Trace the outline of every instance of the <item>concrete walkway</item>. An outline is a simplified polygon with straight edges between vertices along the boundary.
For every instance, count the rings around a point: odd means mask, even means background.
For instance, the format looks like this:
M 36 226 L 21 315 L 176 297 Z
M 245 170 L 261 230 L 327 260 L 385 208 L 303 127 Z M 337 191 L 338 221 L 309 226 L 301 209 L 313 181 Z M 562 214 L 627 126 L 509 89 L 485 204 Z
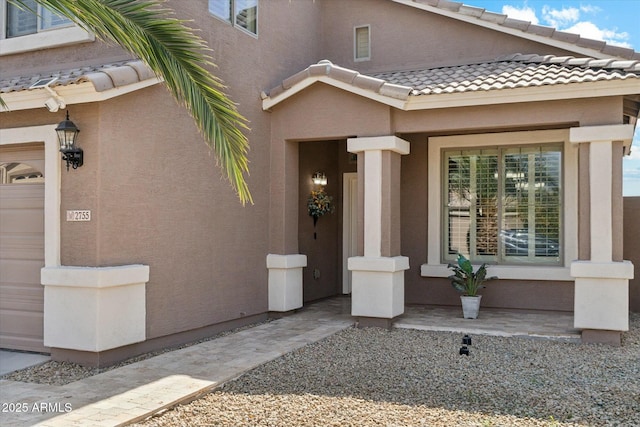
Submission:
M 0 426 L 90 426 L 95 427 L 124 425 L 141 420 L 158 411 L 192 399 L 262 364 L 303 346 L 322 339 L 353 325 L 354 320 L 350 315 L 350 298 L 335 298 L 311 305 L 292 315 L 229 335 L 182 349 L 173 351 L 62 386 L 52 386 L 1 380 L 0 385 Z M 429 330 L 446 330 L 455 332 L 516 335 L 545 336 L 555 338 L 578 338 L 577 331 L 571 330 L 572 313 L 505 311 L 482 309 L 480 318 L 472 321 L 461 319 L 460 309 L 431 307 L 407 307 L 405 315 L 396 321 L 395 326 Z
M 50 356 L 41 354 L 28 353 L 16 351 L 12 351 L 0 350 L 0 376 L 32 366 L 40 364 L 45 362 L 51 360 Z
M 117 426 L 140 420 L 164 408 L 170 407 L 181 401 L 187 401 L 253 368 L 312 342 L 318 341 L 352 325 L 353 321 L 348 314 L 327 313 L 320 308 L 311 307 L 296 314 L 206 342 L 170 352 L 62 386 L 53 386 L 9 381 L 5 380 L 0 381 L 0 399 L 2 405 L 14 403 L 14 407 L 8 407 L 8 412 L 0 411 L 0 423 L 3 427 L 32 425 L 69 427 L 76 426 Z

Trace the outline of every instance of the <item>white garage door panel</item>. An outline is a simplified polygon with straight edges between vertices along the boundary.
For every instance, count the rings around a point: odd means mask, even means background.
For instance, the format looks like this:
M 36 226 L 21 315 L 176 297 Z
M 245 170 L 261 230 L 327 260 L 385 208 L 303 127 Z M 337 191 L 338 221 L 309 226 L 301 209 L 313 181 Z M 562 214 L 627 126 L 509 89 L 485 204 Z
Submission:
M 0 347 L 22 350 L 44 352 L 48 350 L 43 344 L 43 316 L 44 288 L 40 283 L 40 270 L 44 265 L 44 183 L 15 183 L 13 184 L 0 184 Z M 37 150 L 19 150 L 19 155 L 32 158 L 38 156 Z M 1 157 L 4 162 L 7 153 L 3 152 Z

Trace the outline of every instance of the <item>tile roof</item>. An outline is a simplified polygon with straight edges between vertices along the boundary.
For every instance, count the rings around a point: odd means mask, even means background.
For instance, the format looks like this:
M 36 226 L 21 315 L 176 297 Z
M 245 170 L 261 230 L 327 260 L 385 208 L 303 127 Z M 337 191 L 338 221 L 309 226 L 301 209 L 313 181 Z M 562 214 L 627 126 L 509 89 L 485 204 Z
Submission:
M 0 93 L 5 93 L 29 90 L 30 86 L 41 79 L 50 78 L 58 78 L 49 87 L 65 86 L 87 82 L 92 83 L 96 91 L 100 92 L 136 83 L 156 77 L 152 71 L 140 60 L 129 60 L 95 66 L 88 66 L 45 73 L 41 73 L 30 75 L 4 78 L 0 79 Z
M 553 85 L 560 85 L 608 80 L 619 80 L 631 78 L 640 79 L 640 61 L 624 60 L 598 60 L 590 58 L 580 58 L 514 54 L 499 58 L 493 61 L 474 64 L 405 71 L 377 73 L 370 76 L 390 84 L 412 88 L 409 93 L 414 96 L 475 91 L 483 91 Z
M 305 87 L 318 80 L 339 86 L 346 84 L 356 90 L 363 90 L 378 95 L 404 101 L 413 96 L 499 90 L 603 81 L 634 79 L 640 79 L 640 61 L 628 60 L 582 58 L 513 54 L 495 60 L 472 64 L 401 71 L 383 72 L 367 75 L 335 65 L 327 60 L 323 60 L 284 80 L 282 84 L 272 89 L 269 94 L 263 94 L 263 99 L 284 96 L 297 84 Z
M 555 28 L 533 24 L 531 22 L 507 17 L 507 15 L 488 11 L 485 9 L 447 0 L 392 0 L 406 5 L 424 9 L 431 7 L 431 11 L 481 25 L 488 25 L 501 30 L 529 38 L 540 38 L 547 39 L 551 43 L 566 43 L 565 48 L 571 50 L 570 44 L 576 47 L 595 51 L 589 56 L 601 56 L 594 53 L 607 57 L 614 57 L 635 60 L 640 60 L 640 53 L 628 48 L 617 46 L 598 40 L 588 39 L 576 34 L 556 30 Z

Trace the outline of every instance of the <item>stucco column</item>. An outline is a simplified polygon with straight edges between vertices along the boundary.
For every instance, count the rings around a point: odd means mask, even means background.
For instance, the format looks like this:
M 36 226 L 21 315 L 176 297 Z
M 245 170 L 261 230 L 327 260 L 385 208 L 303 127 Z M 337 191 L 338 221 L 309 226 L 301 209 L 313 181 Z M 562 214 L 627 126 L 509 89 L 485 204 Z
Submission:
M 271 160 L 272 164 L 271 171 L 270 194 L 271 199 L 269 221 L 269 253 L 266 258 L 266 266 L 268 270 L 268 310 L 276 312 L 286 312 L 303 307 L 303 269 L 307 264 L 307 256 L 298 253 L 298 202 L 299 150 L 298 143 L 284 141 L 280 144 L 272 144 Z
M 348 138 L 348 151 L 364 156 L 364 170 L 359 172 L 360 178 L 364 184 L 364 245 L 363 256 L 349 258 L 348 267 L 352 274 L 352 315 L 360 318 L 360 324 L 378 324 L 375 319 L 382 319 L 384 325 L 404 312 L 404 270 L 409 269 L 409 259 L 399 254 L 400 182 L 400 156 L 409 154 L 409 142 L 394 136 Z
M 628 331 L 629 279 L 633 278 L 633 264 L 629 261 L 614 261 L 614 223 L 623 219 L 614 214 L 615 199 L 623 196 L 613 192 L 614 182 L 623 178 L 613 175 L 614 170 L 613 163 L 622 153 L 614 150 L 614 142 L 621 141 L 626 144 L 630 142 L 633 136 L 633 125 L 607 125 L 605 126 L 589 126 L 570 129 L 570 142 L 579 144 L 589 143 L 590 255 L 589 260 L 574 261 L 571 265 L 571 275 L 575 278 L 574 327 L 583 330 L 583 342 L 604 342 L 619 345 L 621 331 Z
M 146 337 L 146 284 L 149 280 L 149 267 L 145 265 L 123 265 L 125 266 L 101 267 L 48 266 L 41 269 L 41 281 L 45 288 L 44 317 L 44 343 L 47 347 L 94 352 L 100 352 L 144 341 Z

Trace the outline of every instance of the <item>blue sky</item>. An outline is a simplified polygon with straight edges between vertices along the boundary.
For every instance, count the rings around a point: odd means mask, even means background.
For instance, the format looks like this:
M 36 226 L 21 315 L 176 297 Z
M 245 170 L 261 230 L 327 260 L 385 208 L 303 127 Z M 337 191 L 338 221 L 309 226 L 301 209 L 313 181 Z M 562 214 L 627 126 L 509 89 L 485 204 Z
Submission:
M 483 8 L 493 12 L 503 13 L 513 18 L 525 20 L 540 25 L 553 27 L 563 31 L 579 34 L 584 37 L 599 40 L 603 40 L 612 44 L 628 47 L 640 52 L 640 0 L 585 0 L 581 1 L 569 0 L 457 0 L 469 5 Z M 640 196 L 640 131 L 637 127 L 632 147 L 632 155 L 623 160 L 623 172 L 624 176 L 623 191 L 625 196 Z

